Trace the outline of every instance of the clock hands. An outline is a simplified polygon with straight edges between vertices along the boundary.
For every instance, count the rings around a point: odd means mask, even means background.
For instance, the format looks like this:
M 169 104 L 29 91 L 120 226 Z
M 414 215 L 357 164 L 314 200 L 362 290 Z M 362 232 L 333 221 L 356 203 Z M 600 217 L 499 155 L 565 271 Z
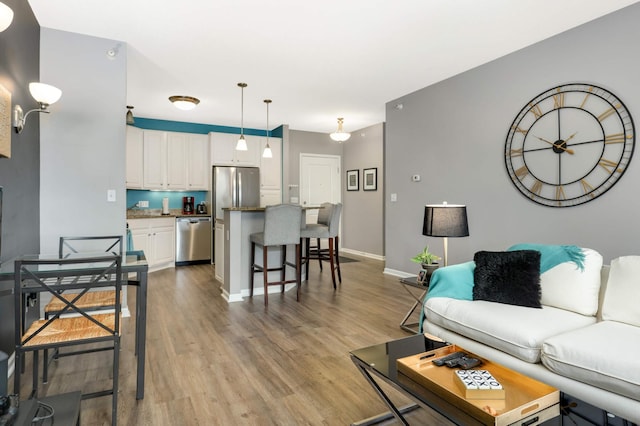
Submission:
M 552 142 L 540 137 L 534 135 L 536 138 L 542 141 L 551 145 L 555 148 L 559 149 L 566 152 L 572 156 L 575 152 L 571 149 L 564 146 L 568 140 L 574 137 L 577 132 L 576 132 L 564 141 L 563 143 L 559 144 Z

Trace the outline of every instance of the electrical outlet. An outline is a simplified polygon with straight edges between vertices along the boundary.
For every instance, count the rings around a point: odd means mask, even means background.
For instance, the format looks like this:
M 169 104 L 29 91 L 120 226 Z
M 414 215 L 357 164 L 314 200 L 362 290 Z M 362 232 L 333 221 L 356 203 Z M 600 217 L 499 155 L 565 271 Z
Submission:
M 393 202 L 397 202 L 397 195 L 396 193 L 392 193 L 390 196 L 390 201 Z
M 142 200 L 138 202 L 138 207 L 143 208 L 148 208 L 149 206 L 149 201 L 146 200 L 142 201 Z

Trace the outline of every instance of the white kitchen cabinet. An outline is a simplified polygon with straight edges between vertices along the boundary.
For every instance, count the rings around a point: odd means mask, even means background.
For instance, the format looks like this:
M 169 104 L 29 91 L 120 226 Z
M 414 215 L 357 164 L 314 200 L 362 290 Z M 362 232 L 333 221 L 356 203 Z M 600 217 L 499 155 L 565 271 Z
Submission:
M 126 125 L 126 187 L 133 189 L 143 189 L 143 133 L 142 129 L 132 126 Z
M 143 189 L 166 189 L 166 167 L 167 163 L 166 146 L 167 136 L 166 132 L 150 130 L 143 131 L 143 147 L 144 151 L 143 172 Z
M 219 281 L 220 283 L 224 283 L 224 263 L 225 229 L 224 223 L 216 221 L 215 225 L 214 242 L 214 263 L 215 261 L 214 275 L 215 279 Z
M 170 190 L 187 190 L 187 167 L 186 156 L 188 135 L 184 133 L 170 132 L 166 132 L 167 137 L 166 142 L 166 168 L 165 189 Z
M 244 135 L 247 142 L 248 151 L 238 151 L 235 149 L 239 135 L 237 134 L 209 132 L 211 151 L 211 165 L 217 165 L 240 166 L 259 166 L 260 160 L 260 138 L 253 136 Z
M 282 144 L 280 138 L 269 138 L 269 144 L 273 154 L 272 158 L 266 158 L 262 157 L 262 153 L 266 144 L 266 137 L 262 137 L 260 143 L 260 172 L 261 190 L 281 190 L 282 161 L 281 157 L 282 153 Z
M 154 218 L 150 219 L 127 219 L 131 233 L 133 242 L 134 250 L 143 250 L 145 254 L 150 270 L 157 270 L 169 267 L 173 267 L 175 263 L 175 218 Z
M 187 134 L 186 148 L 187 170 L 187 190 L 210 190 L 210 174 L 211 164 L 209 161 L 209 141 L 207 135 L 203 134 Z
M 282 203 L 282 194 L 280 190 L 261 190 L 260 195 L 260 207 L 265 207 L 269 205 L 274 205 Z

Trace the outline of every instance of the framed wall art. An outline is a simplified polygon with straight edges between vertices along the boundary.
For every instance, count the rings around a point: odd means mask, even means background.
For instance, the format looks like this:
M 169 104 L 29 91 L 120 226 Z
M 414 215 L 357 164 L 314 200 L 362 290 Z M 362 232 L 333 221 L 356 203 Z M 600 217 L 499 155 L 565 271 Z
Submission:
M 10 158 L 11 156 L 11 93 L 4 87 L 0 84 L 0 157 L 5 157 Z
M 363 169 L 363 191 L 377 191 L 377 168 L 370 168 L 368 169 Z
M 355 169 L 357 170 L 348 170 L 347 173 L 347 191 L 358 191 L 359 189 L 359 170 Z

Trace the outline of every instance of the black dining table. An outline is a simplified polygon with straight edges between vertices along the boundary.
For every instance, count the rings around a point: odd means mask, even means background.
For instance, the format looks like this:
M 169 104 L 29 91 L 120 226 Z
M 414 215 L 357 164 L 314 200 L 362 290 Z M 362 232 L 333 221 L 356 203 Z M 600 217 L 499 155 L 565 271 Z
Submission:
M 148 270 L 148 263 L 143 251 L 128 251 L 122 255 L 122 272 L 128 277 L 135 273 L 135 279 L 129 279 L 122 284 L 136 287 L 136 307 L 135 352 L 137 356 L 137 373 L 136 400 L 144 399 L 145 363 L 146 335 L 146 325 Z M 50 260 L 59 258 L 58 254 L 29 254 L 4 262 L 0 267 L 0 296 L 13 295 L 13 288 L 15 260 Z M 45 276 L 55 277 L 62 272 L 59 265 L 53 264 L 51 265 L 39 265 L 39 271 Z M 75 257 L 90 257 L 111 256 L 115 253 L 107 253 L 103 252 L 97 253 L 80 253 L 66 254 L 64 258 Z M 11 287 L 4 285 L 7 281 L 12 281 Z M 87 264 L 87 269 L 94 266 Z

